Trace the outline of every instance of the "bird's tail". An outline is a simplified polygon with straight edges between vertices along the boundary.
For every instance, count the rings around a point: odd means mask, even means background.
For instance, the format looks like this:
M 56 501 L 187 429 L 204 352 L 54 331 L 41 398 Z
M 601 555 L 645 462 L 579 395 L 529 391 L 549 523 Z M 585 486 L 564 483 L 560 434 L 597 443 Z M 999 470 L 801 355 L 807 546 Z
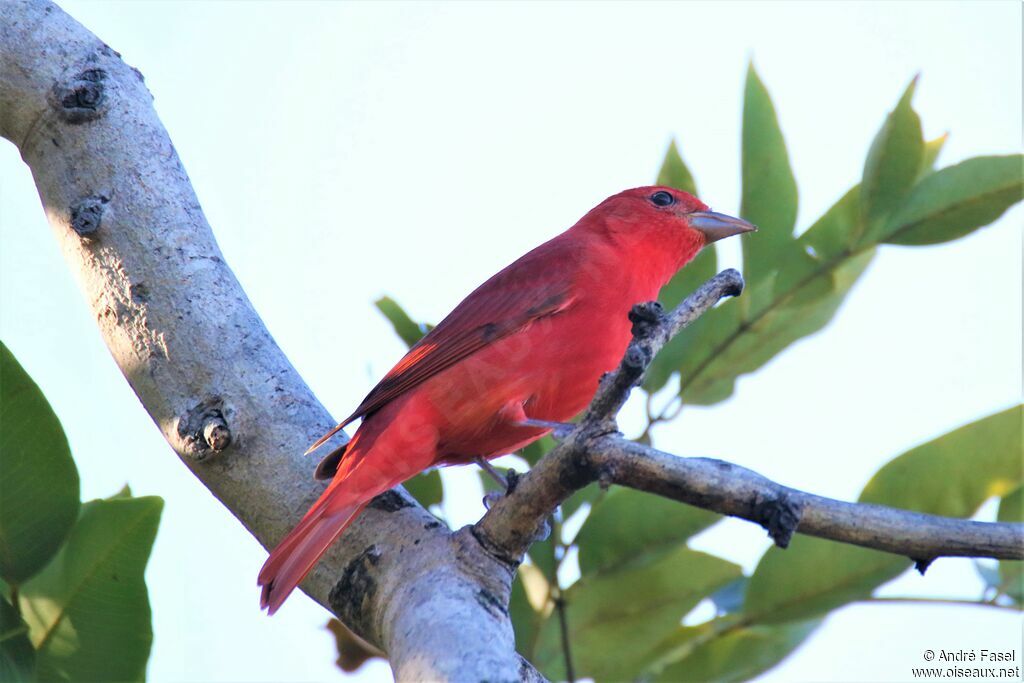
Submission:
M 372 498 L 400 483 L 416 471 L 405 473 L 401 467 L 386 468 L 384 472 L 372 462 L 367 461 L 368 450 L 376 442 L 375 434 L 366 439 L 365 446 L 360 443 L 366 435 L 358 433 L 348 445 L 344 459 L 330 484 L 297 525 L 273 550 L 259 573 L 258 584 L 262 587 L 261 606 L 274 614 L 288 596 L 305 577 L 330 546 L 355 519 Z
M 433 464 L 437 453 L 437 431 L 429 420 L 431 416 L 414 413 L 399 424 L 392 416 L 382 415 L 386 419 L 365 421 L 337 458 L 329 457 L 329 472 L 334 476 L 327 488 L 298 524 L 273 550 L 259 573 L 258 584 L 262 587 L 261 606 L 274 614 L 330 546 L 358 516 L 373 498 L 397 485 Z
M 272 616 L 295 588 L 305 577 L 329 547 L 364 508 L 367 501 L 360 501 L 338 507 L 329 500 L 332 490 L 328 489 L 301 521 L 273 550 L 259 573 L 258 583 L 262 588 L 260 604 Z

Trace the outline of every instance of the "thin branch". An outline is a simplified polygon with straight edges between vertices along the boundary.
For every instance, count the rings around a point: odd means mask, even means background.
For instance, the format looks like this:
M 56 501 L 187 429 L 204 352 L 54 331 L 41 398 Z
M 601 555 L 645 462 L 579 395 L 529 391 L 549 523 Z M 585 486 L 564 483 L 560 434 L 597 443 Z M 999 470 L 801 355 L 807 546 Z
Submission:
M 552 536 L 554 556 L 554 562 L 549 579 L 549 599 L 553 602 L 559 621 L 563 659 L 565 664 L 566 676 L 568 683 L 575 683 L 576 678 L 572 654 L 572 647 L 566 603 L 563 596 L 563 588 L 559 572 L 568 554 L 569 546 L 563 542 L 562 512 L 558 510 L 549 519 Z
M 560 592 L 554 600 L 554 604 L 558 617 L 560 626 L 561 642 L 566 673 L 566 678 L 569 683 L 574 683 L 576 679 L 574 670 L 571 647 L 570 633 L 565 602 Z
M 674 336 L 725 297 L 740 295 L 743 288 L 743 279 L 739 272 L 733 269 L 728 269 L 711 278 L 686 299 L 668 315 L 664 315 L 661 305 L 656 302 L 635 305 L 630 314 L 630 319 L 633 323 L 633 338 L 618 369 L 604 378 L 595 396 L 580 422 L 581 427 L 575 429 L 576 433 L 592 431 L 594 426 L 611 424 L 657 353 Z
M 654 416 L 653 422 L 665 422 L 674 420 L 681 412 L 685 405 L 678 392 L 672 400 L 664 406 L 661 411 Z
M 796 532 L 907 556 L 923 570 L 933 559 L 945 556 L 964 556 L 1024 560 L 1024 523 L 986 523 L 931 515 L 877 505 L 839 501 L 786 487 L 743 467 L 707 458 L 682 458 L 624 439 L 617 431 L 614 418 L 655 355 L 671 337 L 725 296 L 739 294 L 743 282 L 738 272 L 728 269 L 708 281 L 669 315 L 662 315 L 658 304 L 643 304 L 633 308 L 634 337 L 618 369 L 602 380 L 600 388 L 581 422 L 530 471 L 521 477 L 514 492 L 495 503 L 474 528 L 482 544 L 497 556 L 512 561 L 519 559 L 535 537 L 540 522 L 571 493 L 594 481 L 631 487 L 762 525 L 778 545 L 785 547 Z
M 653 437 L 653 428 L 663 422 L 669 422 L 675 420 L 682 411 L 685 405 L 680 396 L 677 393 L 656 415 L 653 411 L 652 394 L 647 394 L 647 400 L 646 411 L 647 423 L 643 431 L 635 440 L 641 443 L 651 444 Z
M 19 618 L 22 616 L 22 612 L 20 602 L 19 586 L 16 584 L 10 584 L 9 600 L 16 614 Z
M 718 460 L 702 458 L 681 458 L 630 442 L 615 435 L 593 441 L 591 455 L 595 468 L 611 471 L 610 480 L 615 483 L 655 493 L 703 508 L 753 521 L 765 527 L 779 545 L 786 546 L 793 531 L 902 555 L 924 563 L 942 556 L 988 557 L 999 559 L 1024 559 L 1024 524 L 979 522 L 914 512 L 878 505 L 840 501 L 782 486 L 751 470 Z

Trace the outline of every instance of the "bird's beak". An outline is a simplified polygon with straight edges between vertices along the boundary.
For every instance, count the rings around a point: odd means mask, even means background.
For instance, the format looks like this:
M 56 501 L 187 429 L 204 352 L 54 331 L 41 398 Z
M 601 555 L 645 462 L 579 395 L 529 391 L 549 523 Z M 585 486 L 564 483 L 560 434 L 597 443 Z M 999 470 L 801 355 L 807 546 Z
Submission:
M 756 226 L 742 219 L 711 211 L 692 212 L 687 217 L 691 227 L 701 232 L 705 237 L 705 244 L 709 244 L 728 237 L 757 230 Z

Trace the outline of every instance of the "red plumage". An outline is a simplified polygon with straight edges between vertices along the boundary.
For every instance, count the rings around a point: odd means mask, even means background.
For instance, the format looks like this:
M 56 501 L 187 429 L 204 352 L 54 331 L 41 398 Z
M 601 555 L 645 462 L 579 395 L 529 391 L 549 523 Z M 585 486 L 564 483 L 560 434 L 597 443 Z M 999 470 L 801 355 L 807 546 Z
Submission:
M 629 309 L 636 303 L 656 299 L 660 288 L 708 242 L 754 228 L 745 222 L 715 213 L 690 194 L 665 187 L 642 187 L 608 197 L 570 229 L 523 256 L 478 287 L 404 356 L 345 421 L 309 449 L 313 450 L 354 419 L 364 418 L 350 443 L 327 458 L 318 472 L 334 475 L 328 487 L 295 528 L 276 546 L 259 574 L 262 606 L 274 613 L 332 543 L 372 498 L 432 466 L 467 463 L 478 457 L 492 458 L 518 449 L 543 436 L 548 430 L 521 424 L 525 419 L 564 423 L 585 408 L 595 393 L 600 375 L 616 367 L 630 339 Z

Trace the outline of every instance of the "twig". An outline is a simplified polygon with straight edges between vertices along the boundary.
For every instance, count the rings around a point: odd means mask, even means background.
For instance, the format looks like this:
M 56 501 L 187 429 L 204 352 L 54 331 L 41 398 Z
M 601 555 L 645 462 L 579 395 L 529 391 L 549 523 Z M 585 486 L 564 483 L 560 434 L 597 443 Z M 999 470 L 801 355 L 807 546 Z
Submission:
M 22 616 L 22 612 L 20 603 L 19 588 L 18 584 L 10 584 L 10 602 L 15 612 L 19 618 Z
M 561 635 L 561 640 L 566 672 L 566 676 L 568 683 L 574 683 L 576 679 L 575 676 L 571 651 L 570 637 L 565 602 L 561 594 L 554 598 L 554 603 L 559 619 Z
M 673 421 L 681 412 L 685 404 L 678 395 L 674 396 L 656 415 L 653 410 L 653 398 L 651 394 L 647 394 L 646 409 L 647 424 L 642 432 L 635 440 L 641 443 L 651 444 L 653 428 L 659 423 Z

